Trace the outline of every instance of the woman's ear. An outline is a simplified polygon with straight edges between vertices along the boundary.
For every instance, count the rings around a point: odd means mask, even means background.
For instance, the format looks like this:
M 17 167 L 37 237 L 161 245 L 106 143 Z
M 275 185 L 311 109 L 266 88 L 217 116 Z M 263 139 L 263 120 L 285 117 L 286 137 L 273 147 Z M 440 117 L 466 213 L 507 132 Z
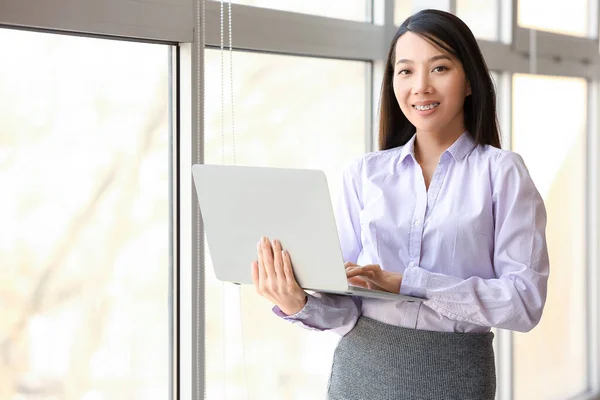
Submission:
M 466 91 L 466 96 L 464 97 L 467 97 L 472 94 L 471 90 L 471 86 L 469 82 L 467 82 Z

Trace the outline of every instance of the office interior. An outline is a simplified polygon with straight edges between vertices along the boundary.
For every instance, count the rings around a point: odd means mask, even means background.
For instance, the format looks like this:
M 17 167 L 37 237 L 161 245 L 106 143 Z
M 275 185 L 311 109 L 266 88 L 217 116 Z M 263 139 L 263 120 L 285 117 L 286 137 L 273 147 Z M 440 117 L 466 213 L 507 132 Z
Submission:
M 377 150 L 378 101 L 385 59 L 391 39 L 404 18 L 421 9 L 441 9 L 458 15 L 473 30 L 495 82 L 502 147 L 522 155 L 548 211 L 547 239 L 550 257 L 548 296 L 542 320 L 531 332 L 523 333 L 494 329 L 498 400 L 600 399 L 599 246 L 600 61 L 598 0 L 223 0 L 54 0 L 42 2 L 2 0 L 0 4 L 0 291 L 0 400 L 228 399 L 324 399 L 337 335 L 305 330 L 274 316 L 270 304 L 249 286 L 230 285 L 215 278 L 191 178 L 191 164 L 202 163 L 320 169 L 326 172 L 332 197 L 339 193 L 343 168 L 359 155 Z

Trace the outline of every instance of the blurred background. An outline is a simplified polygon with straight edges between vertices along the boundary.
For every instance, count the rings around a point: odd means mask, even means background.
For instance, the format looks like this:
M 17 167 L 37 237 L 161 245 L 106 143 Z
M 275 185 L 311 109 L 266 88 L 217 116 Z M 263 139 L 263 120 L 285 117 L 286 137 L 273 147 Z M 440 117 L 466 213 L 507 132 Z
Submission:
M 334 334 L 305 331 L 274 316 L 269 303 L 248 287 L 235 287 L 215 280 L 209 249 L 202 242 L 188 170 L 192 162 L 324 169 L 334 199 L 339 193 L 342 170 L 364 152 L 376 151 L 377 107 L 384 61 L 391 37 L 406 16 L 426 7 L 454 12 L 468 24 L 477 38 L 496 84 L 503 147 L 521 153 L 548 208 L 547 235 L 551 266 L 548 298 L 541 324 L 527 334 L 495 330 L 499 399 L 600 399 L 598 232 L 599 81 L 598 0 L 328 0 L 240 0 L 231 5 L 231 26 L 228 2 L 179 0 L 135 1 L 52 0 L 43 4 L 6 0 L 0 4 L 0 396 L 0 400 L 125 399 L 322 399 L 325 395 L 333 351 L 338 340 Z

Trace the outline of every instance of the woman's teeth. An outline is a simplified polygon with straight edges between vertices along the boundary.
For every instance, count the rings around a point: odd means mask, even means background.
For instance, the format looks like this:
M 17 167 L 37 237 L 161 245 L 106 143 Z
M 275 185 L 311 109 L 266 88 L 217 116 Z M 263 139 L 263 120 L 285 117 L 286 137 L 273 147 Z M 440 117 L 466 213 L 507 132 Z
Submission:
M 434 103 L 424 106 L 414 105 L 413 107 L 417 109 L 417 110 L 424 111 L 432 109 L 438 106 L 439 106 L 440 103 Z

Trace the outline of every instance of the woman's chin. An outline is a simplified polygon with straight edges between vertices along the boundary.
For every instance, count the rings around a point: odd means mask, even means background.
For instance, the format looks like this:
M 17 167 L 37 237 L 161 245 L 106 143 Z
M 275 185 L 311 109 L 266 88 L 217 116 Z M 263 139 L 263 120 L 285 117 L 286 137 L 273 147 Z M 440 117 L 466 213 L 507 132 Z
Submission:
M 442 123 L 440 123 L 436 121 L 425 121 L 419 120 L 421 121 L 414 121 L 413 124 L 415 127 L 417 132 L 436 132 L 440 130 L 440 128 L 442 128 L 448 124 Z

